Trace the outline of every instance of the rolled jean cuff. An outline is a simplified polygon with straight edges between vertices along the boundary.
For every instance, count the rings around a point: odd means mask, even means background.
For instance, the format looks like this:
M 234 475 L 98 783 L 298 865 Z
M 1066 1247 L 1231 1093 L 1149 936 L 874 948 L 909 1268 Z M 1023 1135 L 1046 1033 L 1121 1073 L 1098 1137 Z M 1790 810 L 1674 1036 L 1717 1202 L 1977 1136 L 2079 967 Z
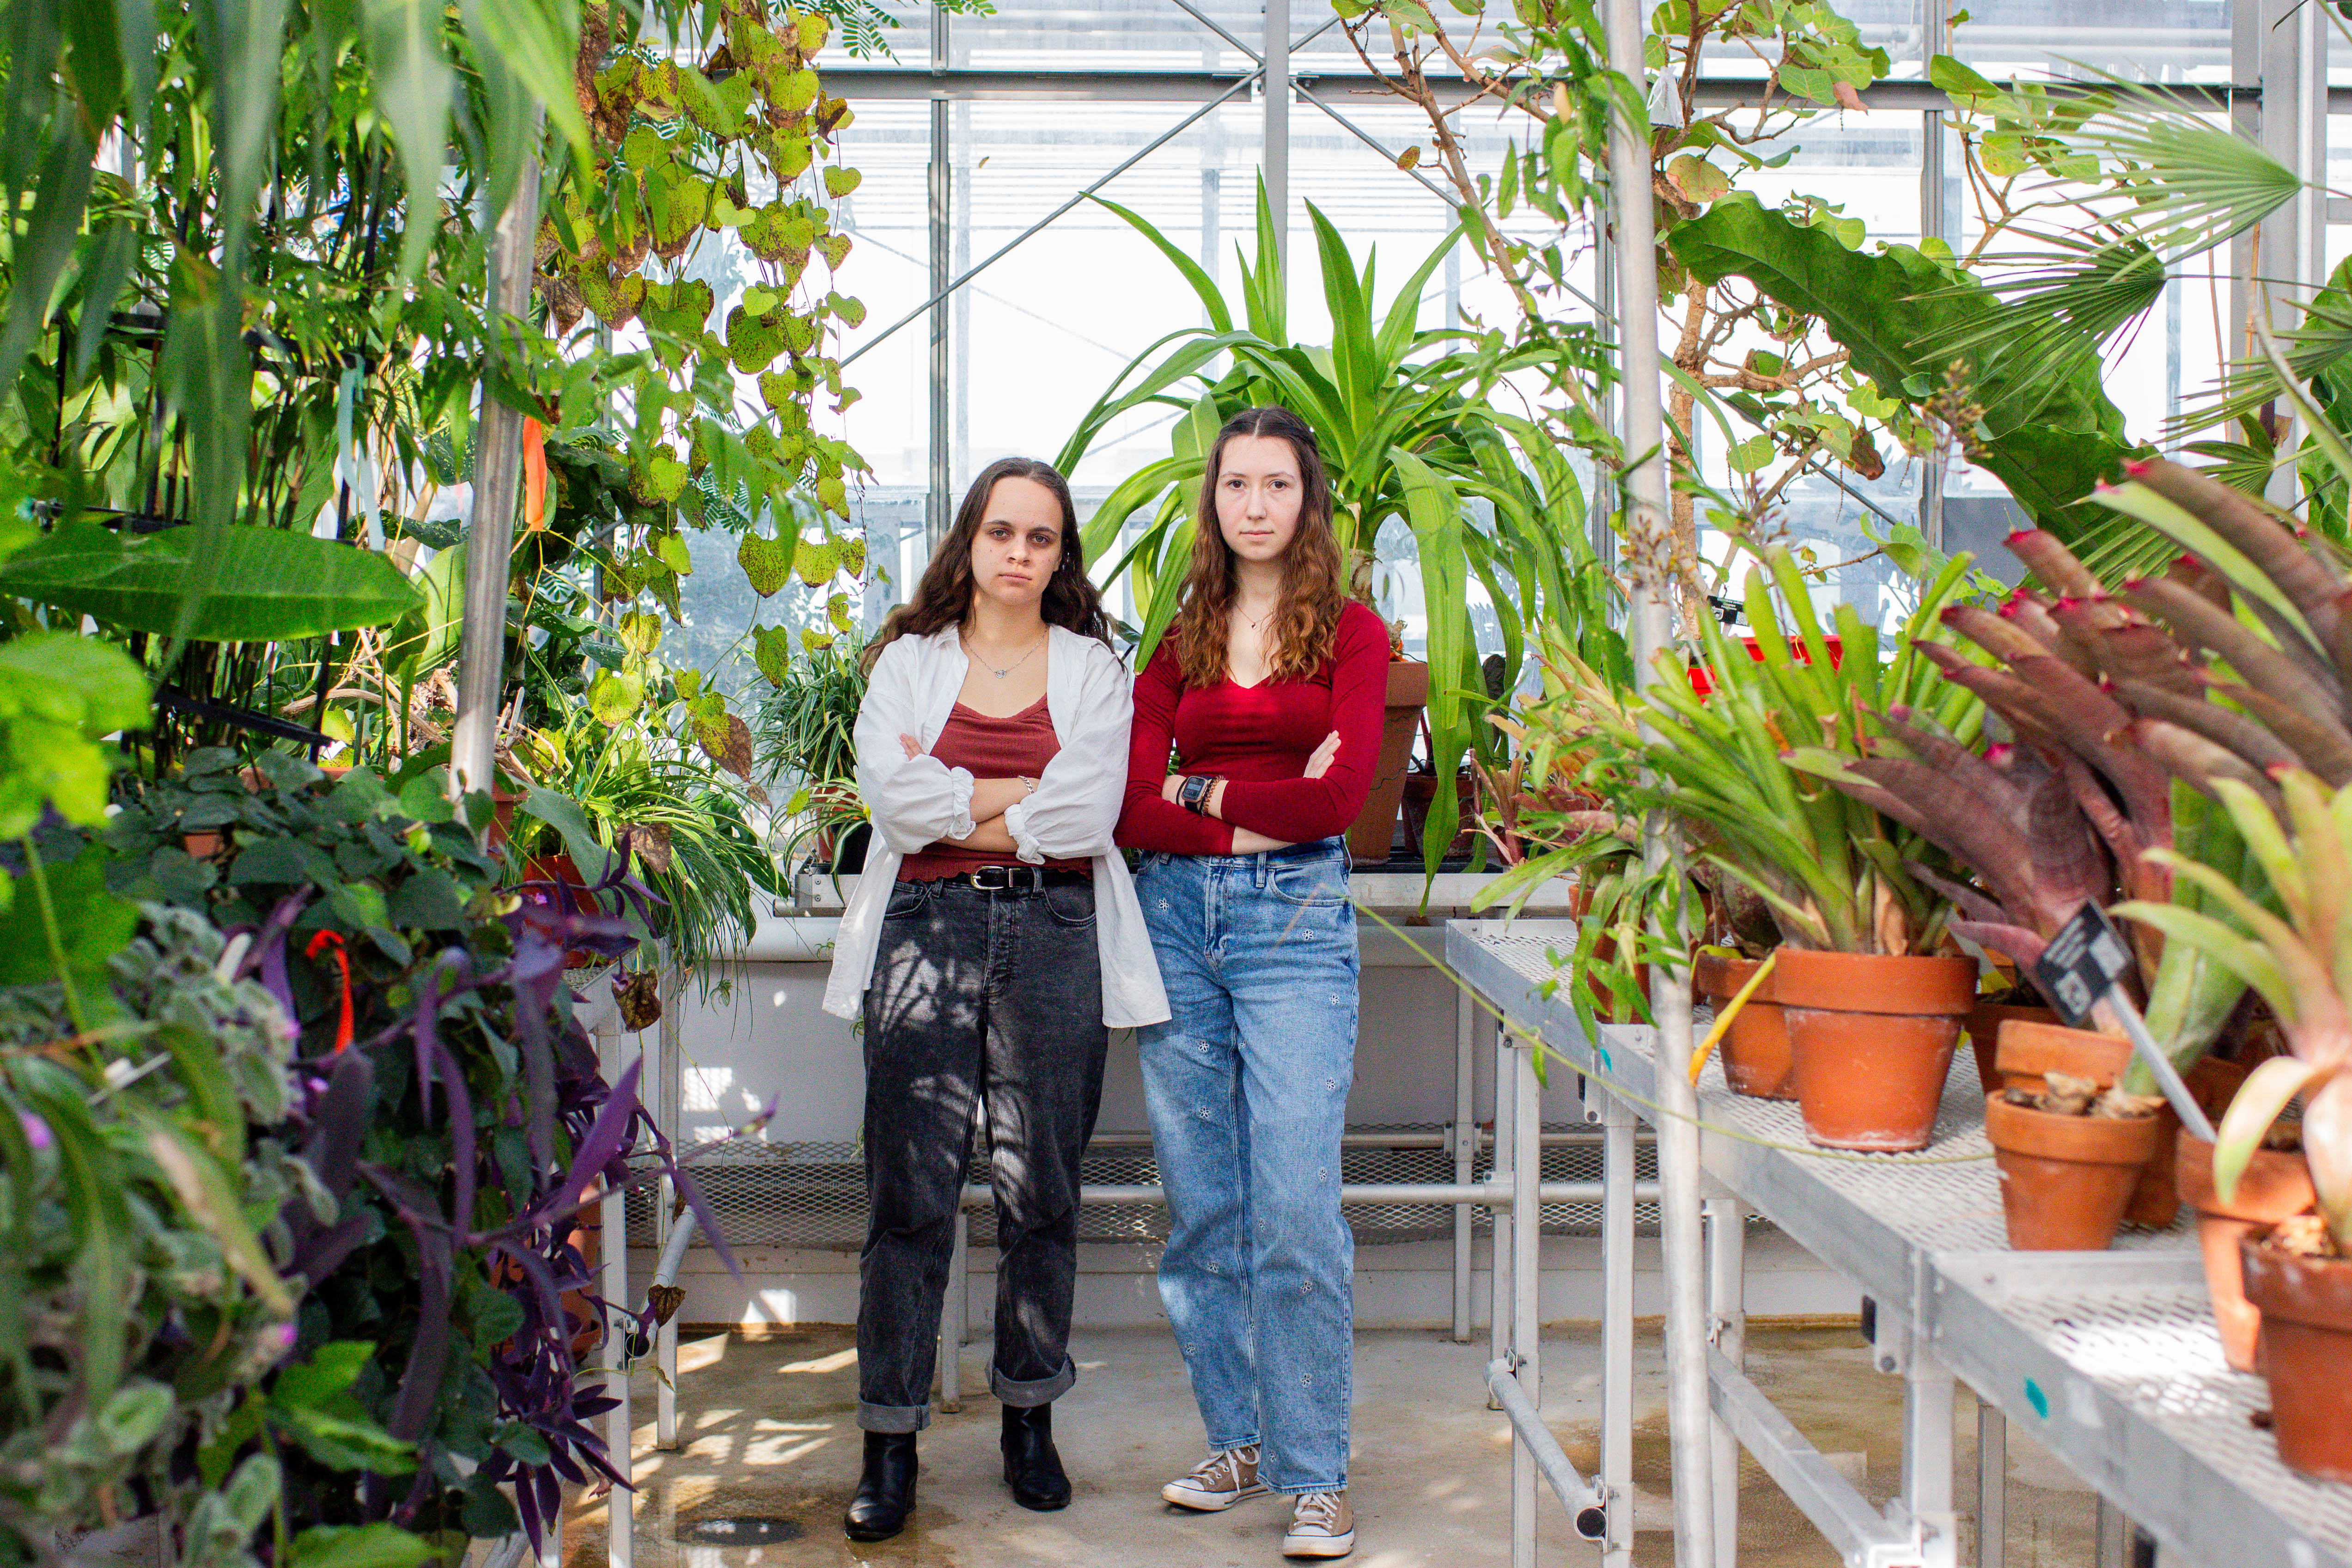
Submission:
M 1349 1483 L 1344 1471 L 1336 1481 L 1277 1485 L 1265 1481 L 1262 1472 L 1259 1479 L 1267 1491 L 1278 1495 L 1297 1496 L 1315 1492 L 1343 1492 L 1348 1489 Z
M 1074 1385 L 1076 1374 L 1075 1364 L 1066 1358 L 1061 1370 L 1045 1379 L 1024 1382 L 1015 1381 L 1006 1377 L 992 1363 L 990 1370 L 990 1385 L 992 1395 L 1003 1405 L 1017 1407 L 1034 1407 L 1048 1405 Z
M 856 1408 L 857 1424 L 863 1431 L 884 1434 L 910 1434 L 926 1428 L 930 1423 L 932 1410 L 929 1403 L 912 1406 L 894 1406 L 873 1405 L 861 1400 Z

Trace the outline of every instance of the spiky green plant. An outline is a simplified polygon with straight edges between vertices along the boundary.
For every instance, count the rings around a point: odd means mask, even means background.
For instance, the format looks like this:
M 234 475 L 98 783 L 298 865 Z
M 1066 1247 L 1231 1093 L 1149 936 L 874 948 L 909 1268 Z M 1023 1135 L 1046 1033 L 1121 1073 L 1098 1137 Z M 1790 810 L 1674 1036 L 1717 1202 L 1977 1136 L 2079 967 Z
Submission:
M 1698 697 L 1671 656 L 1660 656 L 1666 678 L 1647 690 L 1635 711 L 1651 734 L 1639 754 L 1658 781 L 1632 798 L 1671 813 L 1686 828 L 1696 855 L 1769 905 L 1786 941 L 1800 947 L 1854 953 L 1924 953 L 1935 949 L 1950 912 L 1948 900 L 1914 868 L 1935 854 L 1926 836 L 1791 765 L 1788 755 L 1801 742 L 1813 757 L 1860 759 L 1884 733 L 1878 715 L 1901 707 L 1963 743 L 1973 741 L 1983 710 L 1973 694 L 1944 680 L 1924 650 L 1940 632 L 1938 617 L 1965 583 L 1969 557 L 1955 555 L 1921 586 L 1919 605 L 1889 649 L 1851 605 L 1839 604 L 1832 622 L 1840 645 L 1834 655 L 1811 604 L 1811 586 L 1785 548 L 1774 547 L 1747 576 L 1746 605 L 1754 654 L 1709 622 L 1704 627 L 1709 694 Z

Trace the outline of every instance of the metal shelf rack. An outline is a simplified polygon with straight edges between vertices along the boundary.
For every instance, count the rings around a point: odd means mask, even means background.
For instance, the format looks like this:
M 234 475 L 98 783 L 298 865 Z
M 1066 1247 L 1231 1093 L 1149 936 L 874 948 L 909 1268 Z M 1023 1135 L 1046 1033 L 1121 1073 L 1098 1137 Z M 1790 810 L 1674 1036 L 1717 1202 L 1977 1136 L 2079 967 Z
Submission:
M 1948 1568 L 1958 1560 L 1951 1433 L 1956 1377 L 1980 1398 L 1978 1563 L 1999 1568 L 2006 1421 L 2020 1421 L 2119 1512 L 2187 1562 L 2244 1568 L 2352 1568 L 2352 1487 L 2309 1481 L 2287 1470 L 2254 1418 L 2267 1401 L 2263 1383 L 2222 1364 L 2194 1241 L 2182 1223 L 2164 1234 L 2128 1233 L 2107 1253 L 2028 1254 L 2007 1250 L 1996 1173 L 1981 1129 L 1982 1092 L 1965 1050 L 1954 1064 L 1931 1145 L 1915 1155 L 1840 1156 L 1807 1146 L 1796 1107 L 1732 1096 L 1712 1063 L 1699 1083 L 1715 1472 L 1716 1568 L 1736 1563 L 1737 1446 L 1748 1448 L 1853 1568 Z M 1742 1371 L 1741 1241 L 1751 1207 L 1856 1284 L 1875 1305 L 1873 1340 L 1878 1369 L 1905 1378 L 1905 1449 L 1900 1496 L 1882 1513 L 1822 1458 Z M 1659 1097 L 1650 1030 L 1605 1025 L 1591 1043 L 1551 985 L 1574 929 L 1558 922 L 1454 921 L 1448 930 L 1447 961 L 1490 1005 L 1587 1079 L 1589 1090 L 1648 1120 Z M 1630 1488 L 1630 1443 L 1608 1430 L 1613 1411 L 1604 1403 L 1600 1493 Z M 1604 1329 L 1632 1317 L 1630 1279 L 1604 1285 Z

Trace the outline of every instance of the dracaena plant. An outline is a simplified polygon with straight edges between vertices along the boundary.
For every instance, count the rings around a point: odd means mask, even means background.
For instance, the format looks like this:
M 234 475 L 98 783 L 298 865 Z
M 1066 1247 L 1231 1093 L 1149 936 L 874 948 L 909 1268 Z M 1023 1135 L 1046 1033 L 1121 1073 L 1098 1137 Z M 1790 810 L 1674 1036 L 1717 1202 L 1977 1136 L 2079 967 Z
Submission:
M 1471 328 L 1420 328 L 1423 289 L 1454 245 L 1449 234 L 1381 307 L 1376 300 L 1373 255 L 1359 264 L 1328 218 L 1308 203 L 1332 336 L 1328 345 L 1295 342 L 1286 310 L 1281 255 L 1261 187 L 1255 262 L 1239 257 L 1239 300 L 1231 301 L 1184 249 L 1136 215 L 1105 202 L 1168 258 L 1196 293 L 1209 324 L 1171 333 L 1139 353 L 1082 418 L 1056 460 L 1069 473 L 1119 420 L 1138 410 L 1175 412 L 1171 454 L 1123 478 L 1085 526 L 1087 558 L 1112 560 L 1105 579 L 1130 574 L 1146 659 L 1174 615 L 1191 552 L 1194 500 L 1215 430 L 1248 406 L 1280 403 L 1309 424 L 1332 481 L 1335 533 L 1356 564 L 1352 588 L 1369 598 L 1371 561 L 1390 523 L 1409 529 L 1417 549 L 1426 612 L 1433 763 L 1448 779 L 1469 750 L 1486 701 L 1466 596 L 1474 576 L 1497 612 L 1507 669 L 1521 667 L 1527 626 L 1550 622 L 1567 630 L 1597 659 L 1618 639 L 1609 624 L 1613 592 L 1595 554 L 1584 482 L 1549 429 L 1512 410 L 1506 377 L 1597 380 L 1608 368 L 1590 329 L 1569 330 L 1543 344 L 1515 344 Z M 1438 790 L 1423 845 L 1432 867 L 1460 825 L 1455 793 Z
M 2352 1255 L 2352 912 L 2344 896 L 2352 880 L 2352 786 L 2333 790 L 2309 772 L 2291 767 L 2279 772 L 2270 796 L 2233 778 L 2214 784 L 2281 908 L 2274 913 L 2222 874 L 2185 856 L 2159 850 L 2153 857 L 2207 892 L 2214 904 L 2210 913 L 2151 902 L 2126 902 L 2117 912 L 2164 932 L 2170 942 L 2197 948 L 2258 991 L 2272 1006 L 2293 1054 L 2258 1065 L 2239 1090 L 2217 1132 L 2213 1166 L 2217 1188 L 2227 1201 L 2270 1125 L 2301 1096 L 2303 1148 L 2325 1224 L 2338 1255 Z
M 1920 584 L 1918 605 L 1884 658 L 1878 632 L 1846 604 L 1833 611 L 1834 653 L 1811 603 L 1811 585 L 1786 549 L 1773 546 L 1747 574 L 1746 605 L 1754 650 L 1735 642 L 1711 621 L 1702 627 L 1709 692 L 1701 698 L 1670 656 L 1662 656 L 1664 679 L 1647 690 L 1634 712 L 1651 732 L 1638 754 L 1655 782 L 1629 784 L 1625 800 L 1634 810 L 1663 808 L 1685 827 L 1699 860 L 1768 906 L 1784 941 L 1801 947 L 1853 953 L 1920 954 L 1936 949 L 1951 911 L 1945 895 L 1915 868 L 1937 854 L 1923 833 L 1790 764 L 1792 748 L 1845 760 L 1864 757 L 1885 733 L 1880 715 L 1899 708 L 1924 717 L 1960 744 L 1973 740 L 1982 711 L 1972 693 L 1944 681 L 1927 654 L 1942 611 L 1967 581 L 1968 557 L 1953 556 Z

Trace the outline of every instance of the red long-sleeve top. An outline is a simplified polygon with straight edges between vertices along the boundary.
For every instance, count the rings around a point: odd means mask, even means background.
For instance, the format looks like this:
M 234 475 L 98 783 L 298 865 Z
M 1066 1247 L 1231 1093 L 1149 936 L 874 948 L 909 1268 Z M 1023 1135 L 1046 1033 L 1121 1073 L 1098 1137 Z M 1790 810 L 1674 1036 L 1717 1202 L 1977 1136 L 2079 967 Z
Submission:
M 1331 655 L 1311 677 L 1242 687 L 1226 677 L 1207 687 L 1187 687 L 1179 668 L 1172 637 L 1163 641 L 1135 684 L 1128 788 L 1116 841 L 1125 847 L 1178 854 L 1230 855 L 1236 826 L 1297 844 L 1342 834 L 1361 812 L 1378 767 L 1390 658 L 1388 630 L 1370 608 L 1351 601 L 1341 611 Z M 1180 772 L 1224 778 L 1222 818 L 1192 813 L 1160 795 L 1173 748 Z M 1332 766 L 1318 779 L 1301 776 L 1315 749 L 1335 730 L 1342 739 Z

